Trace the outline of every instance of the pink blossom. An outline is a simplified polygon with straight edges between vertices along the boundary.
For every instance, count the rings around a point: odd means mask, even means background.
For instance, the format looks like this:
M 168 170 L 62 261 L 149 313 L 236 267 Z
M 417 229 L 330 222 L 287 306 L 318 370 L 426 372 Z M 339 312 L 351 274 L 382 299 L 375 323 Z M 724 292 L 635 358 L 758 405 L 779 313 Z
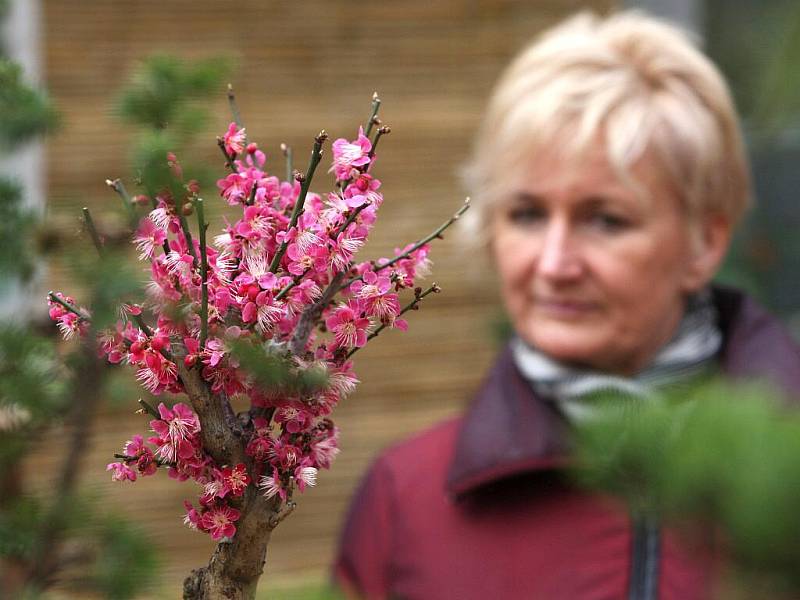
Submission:
M 272 440 L 266 437 L 256 436 L 251 439 L 246 449 L 246 454 L 253 457 L 258 461 L 263 461 L 273 454 L 273 447 Z
M 113 463 L 109 463 L 106 468 L 107 471 L 112 471 L 112 481 L 136 481 L 137 477 L 136 472 L 126 465 L 120 462 Z
M 139 259 L 142 260 L 151 258 L 156 247 L 160 246 L 166 240 L 166 234 L 164 230 L 158 228 L 152 220 L 145 218 L 141 223 L 134 238 L 134 242 L 140 252 Z
M 184 507 L 186 508 L 187 512 L 184 518 L 184 524 L 188 526 L 193 529 L 198 529 L 201 525 L 202 516 L 193 506 L 188 500 L 184 500 Z
M 275 414 L 275 421 L 284 425 L 284 429 L 290 433 L 297 433 L 303 431 L 313 416 L 301 408 L 292 406 L 286 406 L 277 410 Z
M 144 476 L 152 475 L 156 473 L 157 469 L 157 465 L 153 451 L 148 447 L 144 445 L 143 435 L 136 434 L 126 444 L 124 450 L 125 455 L 132 458 L 136 458 L 136 462 L 137 470 Z
M 278 496 L 284 501 L 288 498 L 288 493 L 282 482 L 278 473 L 277 469 L 273 469 L 273 475 L 263 475 L 259 482 L 259 487 L 264 492 L 264 496 L 269 499 Z
M 301 465 L 296 468 L 294 472 L 294 478 L 297 486 L 300 492 L 303 492 L 307 486 L 312 486 L 316 485 L 316 481 L 318 470 L 314 467 L 309 465 L 308 461 L 304 461 Z
M 369 154 L 372 146 L 370 140 L 363 134 L 363 128 L 359 128 L 358 138 L 351 142 L 344 138 L 339 138 L 332 143 L 333 163 L 328 172 L 334 172 L 337 179 L 342 181 L 352 178 L 354 169 L 358 173 L 358 167 L 362 167 L 370 162 L 371 158 Z
M 170 409 L 160 402 L 158 409 L 161 419 L 155 419 L 150 422 L 151 429 L 160 437 L 156 438 L 159 446 L 157 453 L 164 459 L 173 463 L 179 459 L 188 459 L 194 457 L 196 453 L 193 443 L 195 436 L 200 432 L 200 424 L 197 415 L 186 405 L 182 403 L 177 403 Z
M 356 227 L 340 233 L 335 240 L 329 240 L 331 261 L 336 269 L 340 271 L 345 270 L 349 265 L 352 260 L 354 255 L 364 244 L 366 231 L 362 228 Z
M 223 505 L 212 507 L 205 513 L 200 521 L 200 525 L 208 532 L 214 540 L 219 540 L 223 538 L 232 538 L 236 532 L 236 528 L 234 524 L 239 519 L 240 515 L 239 511 L 223 504 Z
M 337 433 L 321 440 L 313 445 L 313 458 L 318 467 L 323 468 L 329 468 L 333 460 L 340 451 L 338 447 L 338 429 Z
M 246 466 L 242 462 L 233 467 L 226 467 L 221 470 L 221 477 L 226 495 L 229 492 L 235 497 L 241 496 L 244 492 L 251 480 L 247 472 Z
M 246 132 L 245 128 L 237 129 L 237 124 L 232 122 L 223 137 L 223 141 L 226 152 L 230 156 L 235 156 L 241 154 L 243 151 L 246 138 Z
M 361 316 L 361 308 L 351 300 L 348 304 L 341 304 L 326 320 L 326 325 L 329 330 L 334 333 L 335 339 L 335 347 L 361 347 L 365 345 L 367 341 L 367 329 L 371 326 L 368 318 Z
M 221 196 L 226 199 L 229 205 L 234 206 L 238 204 L 243 204 L 249 197 L 252 187 L 254 183 L 243 173 L 231 173 L 224 178 L 217 181 L 217 186 L 220 190 Z
M 355 297 L 362 301 L 368 315 L 375 317 L 382 322 L 389 323 L 393 322 L 400 309 L 398 295 L 389 293 L 392 287 L 389 277 L 383 273 L 379 275 L 372 271 L 366 271 L 362 277 L 364 281 L 355 281 L 350 288 Z

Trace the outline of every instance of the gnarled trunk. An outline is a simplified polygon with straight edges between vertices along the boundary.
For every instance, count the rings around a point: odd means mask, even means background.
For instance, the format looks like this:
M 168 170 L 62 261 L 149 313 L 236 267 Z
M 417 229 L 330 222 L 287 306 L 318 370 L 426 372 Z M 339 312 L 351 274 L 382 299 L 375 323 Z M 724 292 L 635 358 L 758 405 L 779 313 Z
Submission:
M 278 497 L 267 501 L 256 489 L 250 488 L 246 492 L 236 533 L 231 541 L 218 544 L 207 566 L 194 570 L 184 581 L 184 599 L 189 600 L 210 600 L 219 599 L 242 600 L 252 600 L 255 596 L 257 585 L 264 568 L 267 547 L 272 531 L 284 515 L 279 512 L 280 501 Z

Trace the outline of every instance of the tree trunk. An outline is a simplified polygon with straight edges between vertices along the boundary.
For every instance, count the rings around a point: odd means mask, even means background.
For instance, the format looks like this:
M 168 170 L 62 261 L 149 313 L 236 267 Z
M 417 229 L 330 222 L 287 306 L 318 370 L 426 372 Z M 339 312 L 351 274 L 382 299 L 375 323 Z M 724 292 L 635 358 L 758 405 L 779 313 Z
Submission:
M 257 585 L 265 565 L 267 547 L 272 531 L 282 518 L 279 497 L 267 500 L 255 488 L 251 487 L 246 492 L 236 533 L 231 541 L 218 544 L 207 566 L 194 570 L 184 581 L 184 600 L 214 600 L 218 599 L 241 600 L 251 600 L 255 598 Z

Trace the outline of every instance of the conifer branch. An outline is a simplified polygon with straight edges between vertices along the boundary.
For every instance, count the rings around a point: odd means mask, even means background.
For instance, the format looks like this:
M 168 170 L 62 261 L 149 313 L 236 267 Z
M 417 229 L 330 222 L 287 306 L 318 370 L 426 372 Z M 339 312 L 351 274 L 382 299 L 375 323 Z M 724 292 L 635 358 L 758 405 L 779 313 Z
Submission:
M 98 253 L 102 258 L 103 254 L 103 244 L 94 223 L 88 207 L 83 207 L 82 211 L 86 227 L 90 235 L 94 245 Z

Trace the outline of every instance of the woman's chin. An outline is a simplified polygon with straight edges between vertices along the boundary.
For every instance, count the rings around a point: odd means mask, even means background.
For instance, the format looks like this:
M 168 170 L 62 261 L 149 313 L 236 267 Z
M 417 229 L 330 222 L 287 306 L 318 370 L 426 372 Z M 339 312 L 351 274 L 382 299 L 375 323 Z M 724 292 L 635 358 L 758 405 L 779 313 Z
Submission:
M 599 366 L 607 363 L 615 353 L 614 349 L 613 337 L 600 335 L 595 324 L 590 327 L 581 327 L 574 324 L 550 323 L 546 324 L 529 325 L 524 331 L 518 331 L 526 342 L 546 355 L 550 358 L 559 362 L 584 366 Z

